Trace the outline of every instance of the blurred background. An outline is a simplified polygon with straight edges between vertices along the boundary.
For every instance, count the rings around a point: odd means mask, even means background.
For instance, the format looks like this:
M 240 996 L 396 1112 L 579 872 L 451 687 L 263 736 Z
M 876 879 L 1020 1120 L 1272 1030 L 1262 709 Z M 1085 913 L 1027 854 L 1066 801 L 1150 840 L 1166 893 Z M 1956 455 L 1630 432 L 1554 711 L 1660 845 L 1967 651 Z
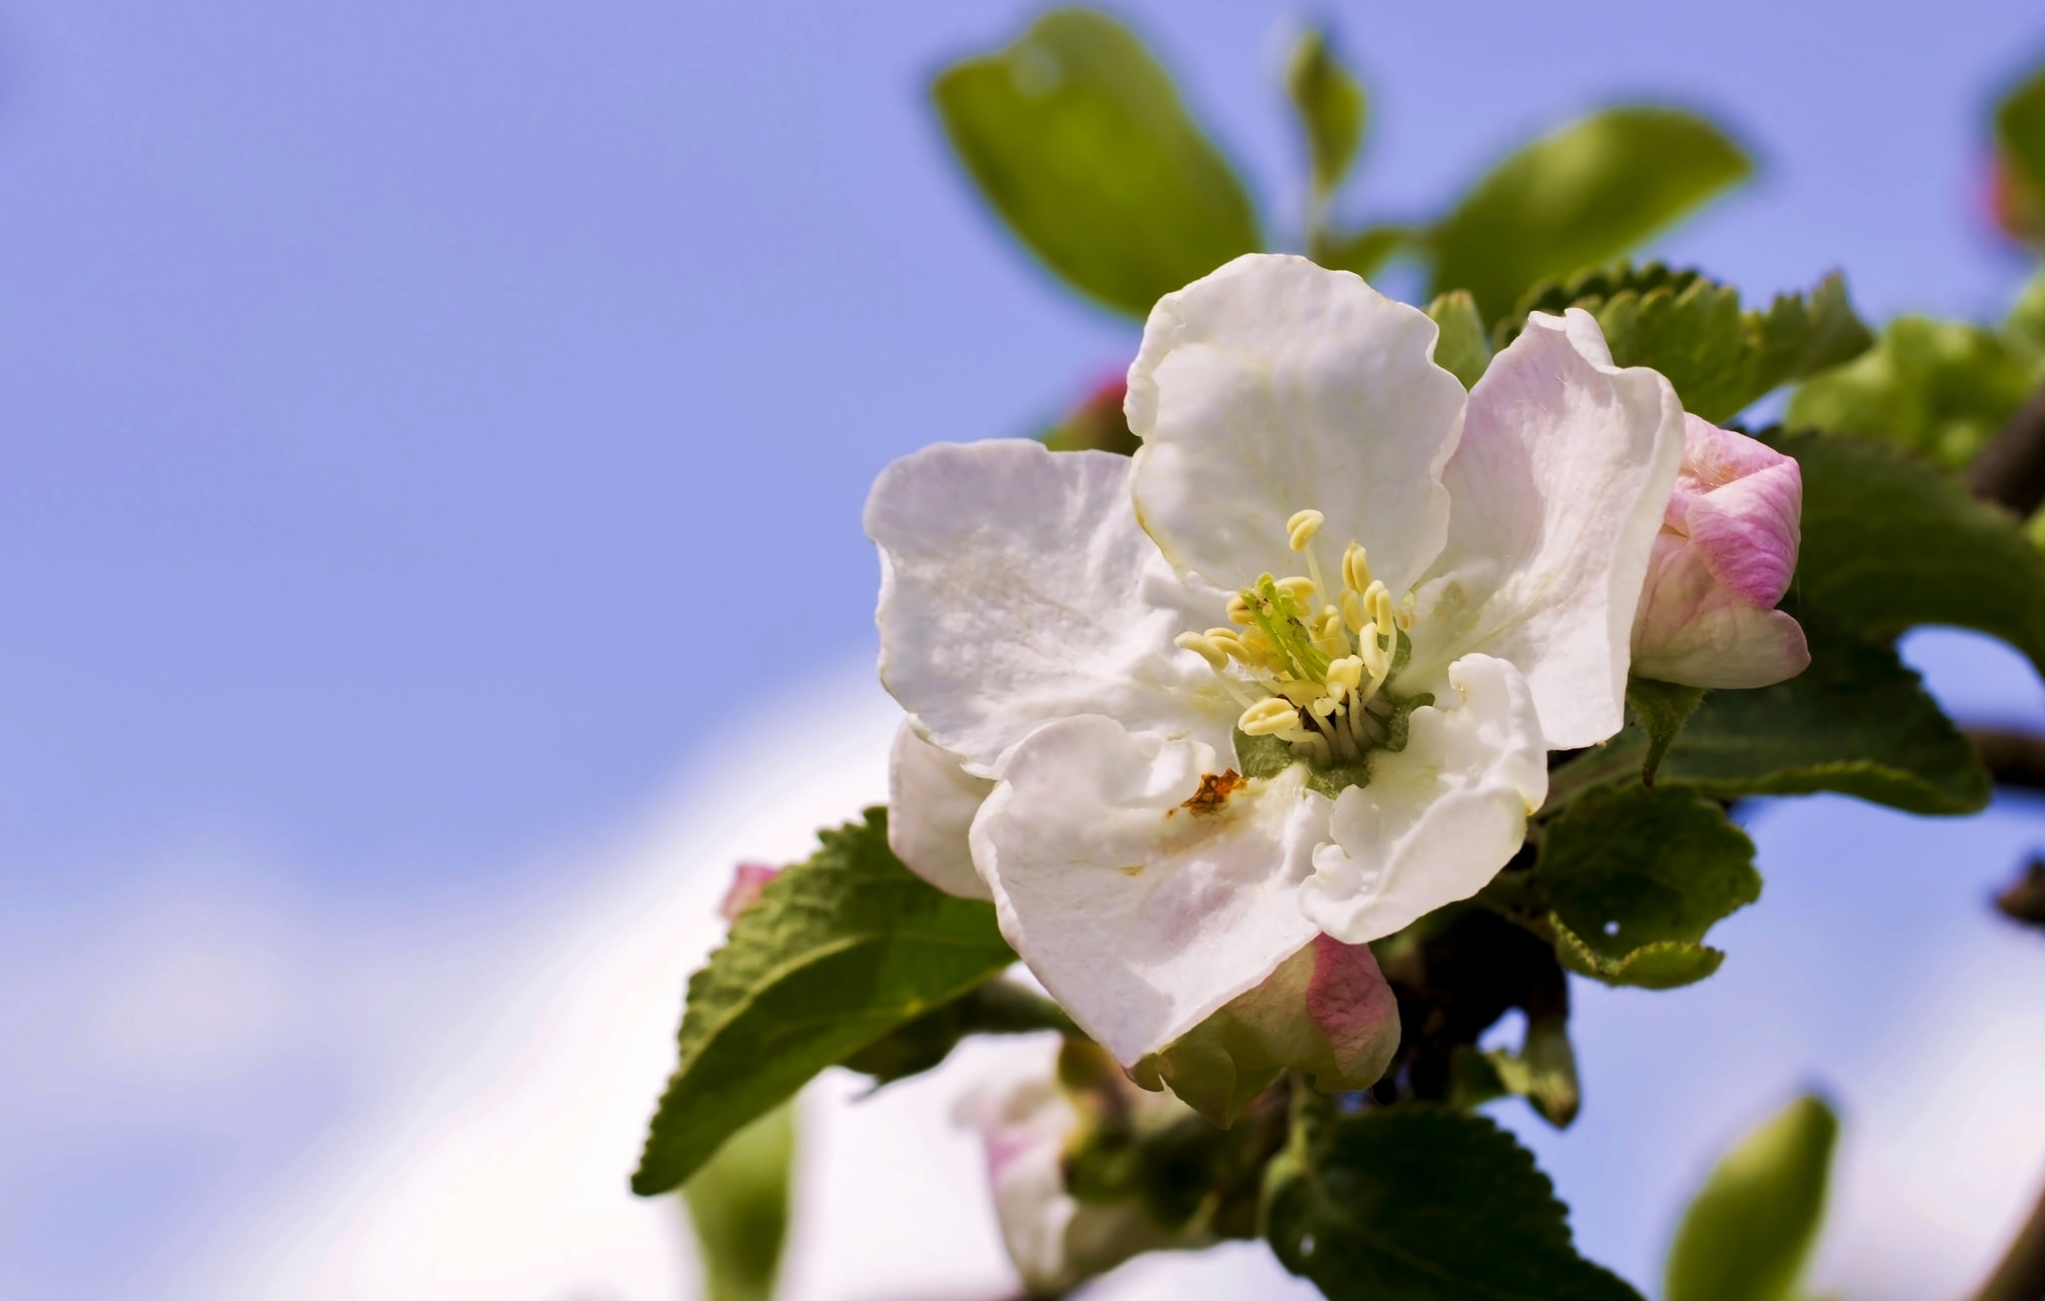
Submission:
M 642 1126 L 671 1060 L 683 978 L 719 933 L 712 910 L 736 858 L 799 856 L 815 827 L 882 795 L 889 706 L 871 681 L 876 566 L 858 524 L 867 483 L 886 461 L 930 441 L 1034 433 L 1128 363 L 1136 329 L 1058 292 L 970 194 L 927 108 L 928 77 L 948 59 L 1009 40 L 1031 12 L 1021 3 L 714 4 L 693 0 L 371 0 L 347 6 L 0 2 L 0 1171 L 0 1295 L 29 1298 L 433 1297 L 597 1301 L 692 1295 L 679 1209 L 625 1193 Z M 1846 1117 L 1840 1181 L 1816 1282 L 1862 1301 L 1957 1295 L 1981 1275 L 2045 1177 L 2045 947 L 1990 912 L 1986 897 L 2045 836 L 2045 806 L 2005 799 L 1969 822 L 1932 822 L 1830 798 L 1751 805 L 1767 895 L 1713 934 L 1732 955 L 1718 977 L 1671 995 L 1577 986 L 1586 1114 L 1562 1136 L 1503 1106 L 1560 1185 L 1586 1253 L 1649 1285 L 1680 1205 L 1724 1143 L 1803 1086 L 1826 1088 Z M 1759 157 L 1760 178 L 1652 248 L 1764 297 L 1841 266 L 1864 315 L 1998 316 L 2031 269 L 1988 219 L 1987 105 L 2045 52 L 2045 17 L 2019 0 L 1871 3 L 1262 4 L 1118 4 L 1181 78 L 1195 111 L 1258 189 L 1267 230 L 1298 227 L 1300 155 L 1277 72 L 1303 18 L 1329 23 L 1373 95 L 1364 178 L 1346 200 L 1374 216 L 1429 212 L 1527 135 L 1619 98 L 1707 110 Z M 995 1299 L 1012 1286 L 984 1200 L 975 1146 L 948 1118 L 989 1049 L 866 1101 L 833 1077 L 809 1097 L 790 1297 Z M 1906 647 L 1956 717 L 2045 725 L 2045 690 L 2018 655 L 1975 637 L 1931 631 Z M 1102 1295 L 1295 1294 L 1257 1247 L 1205 1267 L 1139 1262 Z

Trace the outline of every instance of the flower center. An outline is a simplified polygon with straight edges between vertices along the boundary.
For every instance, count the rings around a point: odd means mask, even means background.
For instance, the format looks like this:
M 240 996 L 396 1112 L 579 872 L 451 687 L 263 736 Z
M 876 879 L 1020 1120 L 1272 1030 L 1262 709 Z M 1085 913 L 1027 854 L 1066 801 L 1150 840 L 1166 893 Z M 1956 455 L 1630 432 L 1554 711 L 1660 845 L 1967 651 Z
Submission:
M 1329 585 L 1313 544 L 1326 518 L 1317 510 L 1301 510 L 1287 521 L 1289 548 L 1303 559 L 1307 575 L 1277 578 L 1267 573 L 1228 600 L 1230 626 L 1179 635 L 1177 645 L 1201 655 L 1244 709 L 1236 726 L 1250 738 L 1276 738 L 1290 746 L 1294 755 L 1322 768 L 1355 764 L 1371 750 L 1404 748 L 1406 715 L 1432 697 L 1399 698 L 1385 689 L 1388 679 L 1404 664 L 1412 610 L 1399 607 L 1383 582 L 1372 577 L 1364 547 L 1351 540 L 1341 558 L 1339 590 Z

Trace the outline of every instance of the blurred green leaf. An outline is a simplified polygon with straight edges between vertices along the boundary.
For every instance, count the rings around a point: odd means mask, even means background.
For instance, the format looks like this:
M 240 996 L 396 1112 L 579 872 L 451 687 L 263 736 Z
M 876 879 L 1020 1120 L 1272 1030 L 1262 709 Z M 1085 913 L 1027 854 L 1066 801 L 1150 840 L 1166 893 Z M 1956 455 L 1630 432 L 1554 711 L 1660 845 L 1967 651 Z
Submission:
M 1702 689 L 1635 677 L 1629 680 L 1626 693 L 1627 706 L 1633 720 L 1646 736 L 1648 742 L 1641 769 L 1642 783 L 1652 787 L 1657 770 L 1685 724 L 1702 702 L 1705 693 Z
M 817 854 L 768 881 L 756 903 L 737 916 L 726 944 L 691 979 L 679 1036 L 680 1064 L 658 1106 L 632 1187 L 641 1196 L 664 1192 L 687 1180 L 731 1135 L 789 1097 L 818 1072 L 851 1056 L 895 1029 L 981 985 L 1015 960 L 998 931 L 992 904 L 945 895 L 908 871 L 888 850 L 885 809 L 875 808 L 859 823 L 821 832 Z
M 1399 1105 L 1330 1118 L 1317 1133 L 1296 1132 L 1296 1142 L 1266 1170 L 1265 1233 L 1285 1268 L 1314 1282 L 1331 1301 L 1637 1301 L 1638 1293 L 1611 1273 L 1576 1254 L 1564 1207 L 1526 1149 L 1488 1119 L 1445 1108 Z
M 1458 1048 L 1452 1058 L 1452 1105 L 1469 1108 L 1503 1096 L 1523 1097 L 1538 1115 L 1559 1129 L 1569 1127 L 1580 1109 L 1581 1093 L 1573 1049 L 1568 1036 L 1566 1018 L 1552 1015 L 1530 1019 L 1521 1049 L 1516 1054 L 1503 1049 L 1481 1051 L 1471 1045 Z
M 1622 255 L 1752 174 L 1751 160 L 1723 131 L 1702 117 L 1679 110 L 1639 105 L 1604 109 L 1535 141 L 1498 164 L 1429 235 L 1434 261 L 1431 295 L 1459 287 L 1470 290 L 1488 322 L 1505 314 L 1531 285 Z
M 683 1194 L 695 1234 L 705 1278 L 707 1301 L 771 1301 L 777 1277 L 789 1218 L 789 1198 L 794 1145 L 793 1103 L 785 1103 L 738 1131 L 683 1187 Z
M 1168 74 L 1130 30 L 1094 10 L 1061 9 L 1043 14 L 1007 49 L 955 63 L 936 78 L 932 96 L 948 138 L 969 175 L 1020 240 L 1072 286 L 1107 307 L 1141 318 L 1157 299 L 1262 244 L 1252 204 L 1240 180 L 1188 114 Z
M 1791 427 L 1880 437 L 1927 454 L 1952 470 L 1965 467 L 2032 393 L 2045 374 L 2037 351 L 1972 323 L 1906 316 L 1889 321 L 1873 348 L 1850 363 L 1808 380 L 1791 397 L 1784 423 Z
M 1473 387 L 1488 366 L 1491 354 L 1482 320 L 1468 291 L 1456 290 L 1436 298 L 1425 310 L 1439 327 L 1440 333 L 1434 352 L 1434 360 L 1460 380 L 1466 388 Z
M 1990 785 L 1974 750 L 1890 647 L 1849 632 L 1809 609 L 1797 609 L 1812 651 L 1812 665 L 1798 678 L 1757 690 L 1709 692 L 1671 746 L 1658 774 L 1661 780 L 1685 784 L 1712 798 L 1838 792 L 1919 814 L 1962 814 L 1980 810 L 1990 798 Z M 1579 762 L 1601 767 L 1607 781 L 1631 781 L 1644 760 L 1648 741 L 1639 729 L 1631 728 Z M 1557 772 L 1557 785 L 1570 782 L 1573 765 Z
M 1820 1227 L 1838 1125 L 1836 1116 L 1821 1098 L 1804 1095 L 1742 1139 L 1718 1164 L 1687 1210 L 1671 1246 L 1666 1268 L 1665 1301 L 1791 1301 Z
M 1565 967 L 1609 984 L 1669 988 L 1701 980 L 1716 970 L 1724 955 L 1699 943 L 1714 923 L 1760 896 L 1761 881 L 1752 864 L 1753 844 L 1717 805 L 1680 786 L 1607 786 L 1584 794 L 1546 825 L 1532 882 L 1547 895 L 1559 959 Z
M 1804 489 L 1801 550 L 1794 588 L 1804 603 L 1868 635 L 1887 638 L 1919 625 L 1950 625 L 1988 633 L 2022 651 L 2045 673 L 2045 561 L 2010 514 L 1974 499 L 1956 479 L 1904 450 L 1876 440 L 1819 433 L 1776 435 L 1772 444 L 1800 462 Z
M 1307 139 L 1314 193 L 1317 205 L 1338 187 L 1355 159 L 1363 137 L 1366 119 L 1366 100 L 1360 84 L 1334 57 L 1324 33 L 1310 28 L 1299 37 L 1288 62 L 1285 85 Z
M 1348 234 L 1320 233 L 1311 252 L 1314 261 L 1330 270 L 1346 270 L 1368 279 L 1389 257 L 1415 240 L 1416 232 L 1406 226 L 1378 225 Z
M 1995 131 L 1999 149 L 2018 180 L 2035 196 L 2045 198 L 2045 68 L 2039 68 L 2002 100 L 1995 111 Z
M 1836 273 L 1825 278 L 1809 295 L 1777 295 L 1767 310 L 1742 311 L 1739 293 L 1692 270 L 1673 270 L 1658 262 L 1636 266 L 1624 262 L 1538 285 L 1521 298 L 1512 314 L 1497 324 L 1501 344 L 1519 332 L 1529 311 L 1559 314 L 1573 306 L 1596 316 L 1618 365 L 1652 367 L 1667 376 L 1690 412 L 1719 424 L 1784 383 L 1834 367 L 1866 351 L 1874 339 L 1848 302 L 1842 279 Z

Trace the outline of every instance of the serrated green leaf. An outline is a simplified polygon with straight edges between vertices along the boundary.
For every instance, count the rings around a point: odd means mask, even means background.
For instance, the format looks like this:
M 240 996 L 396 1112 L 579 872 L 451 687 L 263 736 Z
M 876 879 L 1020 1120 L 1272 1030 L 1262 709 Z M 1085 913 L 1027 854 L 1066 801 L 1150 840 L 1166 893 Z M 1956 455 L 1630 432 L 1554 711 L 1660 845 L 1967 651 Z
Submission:
M 1810 379 L 1793 394 L 1784 420 L 1788 427 L 1879 437 L 1926 454 L 1952 470 L 1966 467 L 2033 391 L 2041 378 L 2040 358 L 1994 332 L 1971 323 L 1905 315 L 1888 322 L 1872 349 L 1845 365 Z
M 1323 233 L 1315 241 L 1311 253 L 1314 261 L 1331 270 L 1346 270 L 1368 279 L 1393 254 L 1413 241 L 1416 233 L 1407 227 L 1379 225 L 1345 235 Z
M 1443 1108 L 1402 1105 L 1338 1117 L 1270 1165 L 1265 1192 L 1265 1234 L 1285 1267 L 1312 1280 L 1331 1301 L 1639 1301 L 1638 1293 L 1610 1272 L 1581 1258 L 1574 1249 L 1564 1207 L 1528 1152 L 1488 1119 Z
M 1659 780 L 1687 785 L 1714 799 L 1838 792 L 1919 814 L 1964 814 L 1986 806 L 1991 786 L 1972 747 L 1891 648 L 1847 631 L 1812 610 L 1797 609 L 1814 658 L 1803 675 L 1764 689 L 1709 692 L 1672 745 L 1658 773 Z M 1600 784 L 1631 782 L 1641 770 L 1648 746 L 1645 734 L 1631 726 L 1612 741 L 1554 773 L 1551 808 L 1560 807 L 1576 791 Z
M 1262 245 L 1251 198 L 1227 162 L 1190 117 L 1169 75 L 1133 33 L 1105 15 L 1085 9 L 1056 9 L 1041 16 L 1010 47 L 957 63 L 936 77 L 932 96 L 948 138 L 967 172 L 1017 237 L 1072 287 L 1108 307 L 1141 318 L 1161 296 Z
M 658 1106 L 632 1187 L 641 1196 L 664 1192 L 687 1180 L 731 1135 L 796 1092 L 809 1079 L 901 1026 L 981 985 L 1015 960 L 997 928 L 992 904 L 945 895 L 907 871 L 886 846 L 886 810 L 875 808 L 862 821 L 820 833 L 821 848 L 809 860 L 786 869 L 766 885 L 758 901 L 735 919 L 728 941 L 691 980 L 679 1038 L 680 1064 Z
M 1468 388 L 1474 386 L 1488 366 L 1491 355 L 1483 322 L 1469 293 L 1460 289 L 1437 297 L 1426 309 L 1441 331 L 1433 354 L 1435 362 L 1454 375 Z
M 1714 805 L 1687 788 L 1665 784 L 1659 787 L 1617 786 L 1586 792 L 1546 826 L 1532 880 L 1546 894 L 1557 939 L 1557 957 L 1567 968 L 1611 984 L 1666 988 L 1699 980 L 1714 971 L 1723 956 L 1699 943 L 1711 926 L 1731 912 L 1758 899 L 1762 882 L 1752 863 L 1753 842 Z
M 1715 125 L 1694 114 L 1669 108 L 1625 106 L 1603 110 L 1543 137 L 1510 156 L 1483 178 L 1429 235 L 1435 261 L 1429 296 L 1454 288 L 1469 289 L 1488 321 L 1505 314 L 1534 283 L 1622 255 L 1751 174 L 1752 164 L 1743 151 Z
M 1641 770 L 1642 783 L 1652 787 L 1657 770 L 1685 724 L 1701 703 L 1705 693 L 1699 688 L 1634 677 L 1628 681 L 1626 696 L 1629 712 L 1648 740 Z
M 1558 313 L 1575 306 L 1596 316 L 1618 365 L 1654 367 L 1668 378 L 1690 412 L 1719 424 L 1786 382 L 1835 366 L 1868 349 L 1873 339 L 1852 309 L 1839 275 L 1828 276 L 1807 295 L 1778 295 L 1766 311 L 1743 311 L 1738 292 L 1689 270 L 1674 271 L 1657 262 L 1638 266 L 1622 263 L 1535 286 L 1497 327 L 1502 343 L 1518 332 L 1530 310 Z
M 2011 644 L 2045 672 L 2045 561 L 2010 514 L 1974 499 L 1958 480 L 1917 457 L 1882 442 L 1848 436 L 1804 433 L 1778 436 L 1773 445 L 1799 462 L 1803 483 L 1802 542 L 1794 589 L 1802 601 L 1868 635 L 1885 638 L 1920 625 L 1949 625 L 1981 631 Z
M 872 1076 L 878 1084 L 885 1084 L 935 1068 L 969 1034 L 1007 1035 L 1050 1030 L 1077 1036 L 1077 1028 L 1056 1004 L 1012 982 L 993 979 L 944 1005 L 898 1027 L 843 1060 L 842 1066 Z
M 789 1219 L 789 1196 L 794 1148 L 793 1102 L 781 1105 L 736 1133 L 683 1187 L 683 1195 L 698 1246 L 707 1301 L 769 1301 L 774 1293 Z
M 1744 1137 L 1719 1163 L 1686 1211 L 1670 1249 L 1666 1270 L 1665 1301 L 1790 1301 L 1799 1296 L 1798 1283 L 1820 1227 L 1838 1125 L 1837 1117 L 1822 1099 L 1807 1094 Z
M 2045 198 L 2045 68 L 2039 68 L 2001 101 L 1995 112 L 1995 126 L 1998 148 L 2017 178 L 2033 196 Z
M 1324 32 L 1309 28 L 1297 40 L 1287 66 L 1286 87 L 1308 143 L 1312 180 L 1317 201 L 1323 200 L 1339 186 L 1355 158 L 1364 135 L 1367 101 L 1359 82 L 1335 59 Z
M 1481 1052 L 1473 1046 L 1459 1048 L 1452 1059 L 1452 1104 L 1467 1108 L 1505 1096 L 1523 1097 L 1537 1114 L 1557 1128 L 1568 1128 L 1580 1109 L 1581 1089 L 1565 1017 L 1557 1015 L 1530 1018 L 1521 1050 L 1515 1053 L 1502 1049 Z

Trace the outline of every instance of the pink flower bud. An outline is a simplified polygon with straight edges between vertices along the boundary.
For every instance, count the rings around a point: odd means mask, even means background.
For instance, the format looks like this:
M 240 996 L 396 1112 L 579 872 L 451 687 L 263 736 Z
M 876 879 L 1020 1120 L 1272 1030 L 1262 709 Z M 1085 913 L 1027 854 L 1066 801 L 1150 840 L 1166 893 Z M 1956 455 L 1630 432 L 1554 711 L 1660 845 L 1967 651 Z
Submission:
M 1803 631 L 1792 616 L 1776 609 L 1795 572 L 1799 541 L 1802 488 L 1798 463 L 1752 439 L 1688 415 L 1683 463 L 1655 543 L 1632 634 L 1633 672 L 1640 677 L 1705 688 L 1751 688 L 1770 685 L 1801 673 L 1810 659 Z
M 766 884 L 779 874 L 781 868 L 755 863 L 740 863 L 735 870 L 733 880 L 719 906 L 719 915 L 729 924 L 740 914 L 757 903 Z
M 1212 1237 L 1199 1221 L 1172 1229 L 1154 1222 L 1137 1195 L 1080 1201 L 1068 1186 L 1067 1163 L 1076 1147 L 1085 1144 L 1088 1128 L 1110 1114 L 1138 1133 L 1160 1131 L 1188 1113 L 1170 1096 L 1143 1092 L 1130 1083 L 1101 1048 L 1072 1040 L 1054 1050 L 1058 1061 L 1027 1065 L 1020 1054 L 1012 1055 L 1008 1074 L 990 1080 L 963 1101 L 958 1117 L 981 1131 L 998 1222 L 1010 1257 L 1031 1295 L 1058 1295 L 1144 1251 L 1207 1245 Z
M 1166 1086 L 1214 1123 L 1227 1125 L 1286 1068 L 1306 1072 L 1323 1093 L 1364 1089 L 1378 1082 L 1397 1050 L 1401 1033 L 1396 1000 L 1367 945 L 1347 945 L 1323 934 L 1288 959 L 1258 987 L 1238 997 L 1165 1050 L 1137 1065 L 1136 1079 L 1148 1087 Z

